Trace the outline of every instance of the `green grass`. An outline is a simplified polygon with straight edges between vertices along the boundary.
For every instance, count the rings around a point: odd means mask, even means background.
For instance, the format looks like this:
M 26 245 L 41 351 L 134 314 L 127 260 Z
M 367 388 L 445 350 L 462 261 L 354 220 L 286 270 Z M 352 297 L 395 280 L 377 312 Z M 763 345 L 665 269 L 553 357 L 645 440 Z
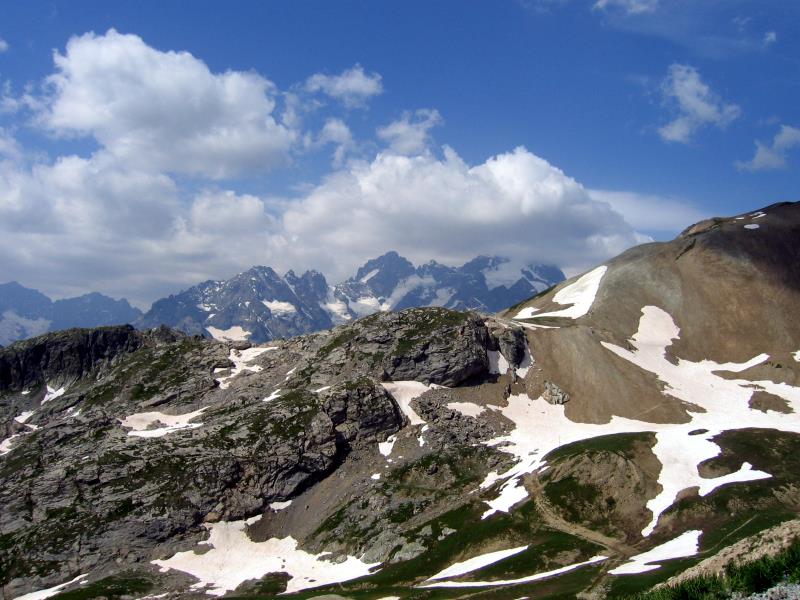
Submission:
M 800 540 L 796 540 L 786 550 L 774 556 L 767 556 L 742 564 L 730 564 L 721 576 L 711 575 L 694 577 L 675 586 L 655 589 L 629 596 L 633 600 L 720 600 L 729 598 L 734 592 L 747 595 L 762 592 L 782 582 L 800 583 Z
M 637 455 L 635 447 L 639 442 L 651 446 L 655 443 L 654 434 L 649 432 L 640 432 L 638 433 L 626 433 L 605 435 L 583 440 L 562 446 L 549 453 L 544 459 L 550 463 L 584 453 L 595 452 L 607 452 L 619 454 L 627 459 L 635 459 Z

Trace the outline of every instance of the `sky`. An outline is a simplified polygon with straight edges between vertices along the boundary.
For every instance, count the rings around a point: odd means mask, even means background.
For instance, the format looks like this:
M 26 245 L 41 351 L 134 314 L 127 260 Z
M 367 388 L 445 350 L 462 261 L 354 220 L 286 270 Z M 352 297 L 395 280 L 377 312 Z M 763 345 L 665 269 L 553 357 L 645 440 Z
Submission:
M 227 278 L 258 263 L 280 271 L 319 269 L 334 283 L 349 276 L 368 259 L 394 249 L 418 264 L 433 259 L 456 266 L 479 254 L 508 256 L 514 263 L 551 263 L 574 275 L 638 243 L 668 239 L 702 218 L 737 214 L 797 197 L 800 181 L 800 2 L 785 0 L 537 0 L 334 2 L 46 2 L 34 1 L 0 3 L 0 282 L 14 280 L 59 299 L 96 290 L 141 306 L 207 279 Z

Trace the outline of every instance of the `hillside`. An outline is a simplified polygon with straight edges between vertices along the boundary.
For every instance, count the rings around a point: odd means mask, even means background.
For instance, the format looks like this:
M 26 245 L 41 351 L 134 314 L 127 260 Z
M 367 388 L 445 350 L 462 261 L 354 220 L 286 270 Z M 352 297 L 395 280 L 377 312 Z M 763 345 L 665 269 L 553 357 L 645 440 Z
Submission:
M 434 307 L 381 312 L 323 331 L 262 344 L 208 339 L 163 328 L 140 332 L 130 327 L 71 330 L 45 335 L 0 349 L 0 583 L 5 598 L 175 597 L 314 597 L 332 594 L 348 598 L 620 598 L 667 580 L 766 529 L 798 518 L 800 497 L 800 203 L 783 203 L 744 215 L 698 222 L 672 241 L 642 245 L 495 316 Z

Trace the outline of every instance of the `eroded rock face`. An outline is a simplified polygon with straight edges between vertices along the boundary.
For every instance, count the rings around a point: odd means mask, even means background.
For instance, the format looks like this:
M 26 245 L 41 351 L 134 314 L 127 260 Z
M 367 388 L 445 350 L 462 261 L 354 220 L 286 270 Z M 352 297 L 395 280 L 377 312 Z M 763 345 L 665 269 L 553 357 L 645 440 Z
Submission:
M 388 434 L 395 432 L 405 424 L 406 420 L 391 396 L 379 385 L 372 380 L 365 378 L 351 383 L 340 384 L 327 391 L 322 406 L 325 413 L 330 419 L 334 428 L 343 441 L 349 443 L 384 441 Z
M 145 344 L 144 334 L 136 331 L 131 325 L 88 329 L 72 329 L 42 336 L 13 344 L 0 350 L 0 390 L 21 390 L 26 387 L 39 386 L 49 380 L 76 381 L 99 367 L 101 363 L 111 361 L 120 354 L 132 352 Z
M 497 337 L 497 343 L 499 351 L 506 359 L 512 367 L 517 368 L 523 361 L 525 354 L 525 337 L 523 329 L 519 327 L 511 327 L 501 330 Z

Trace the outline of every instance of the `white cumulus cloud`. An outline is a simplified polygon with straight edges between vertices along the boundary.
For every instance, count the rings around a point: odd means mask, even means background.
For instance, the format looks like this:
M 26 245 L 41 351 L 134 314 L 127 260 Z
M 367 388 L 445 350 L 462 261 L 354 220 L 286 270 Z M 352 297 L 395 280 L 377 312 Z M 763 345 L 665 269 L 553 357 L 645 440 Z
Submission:
M 390 149 L 396 153 L 410 155 L 422 153 L 427 147 L 430 141 L 429 130 L 443 122 L 438 110 L 432 109 L 418 109 L 414 113 L 408 112 L 404 113 L 400 119 L 392 122 L 385 126 L 378 129 L 377 134 L 379 138 L 388 144 Z
M 276 88 L 270 81 L 253 72 L 228 71 L 220 74 L 212 73 L 204 63 L 187 52 L 163 52 L 149 46 L 138 36 L 121 34 L 112 29 L 104 35 L 86 34 L 69 40 L 64 54 L 54 52 L 56 72 L 48 78 L 50 97 L 39 117 L 40 123 L 58 135 L 93 136 L 106 151 L 125 163 L 139 168 L 222 178 L 245 172 L 261 172 L 286 162 L 297 133 L 274 120 Z
M 594 200 L 583 186 L 543 159 L 520 147 L 474 166 L 467 165 L 453 150 L 445 147 L 443 159 L 428 153 L 412 156 L 388 152 L 377 155 L 373 161 L 352 162 L 347 169 L 333 174 L 308 194 L 289 203 L 282 216 L 281 235 L 271 239 L 274 256 L 289 256 L 295 266 L 318 268 L 341 277 L 366 258 L 393 248 L 416 262 L 432 258 L 456 264 L 480 254 L 499 254 L 520 261 L 539 260 L 553 262 L 570 270 L 590 266 L 642 240 L 609 204 Z
M 709 125 L 724 129 L 741 114 L 739 106 L 721 100 L 702 79 L 698 70 L 692 66 L 677 64 L 672 64 L 669 68 L 667 76 L 662 83 L 661 90 L 664 101 L 678 114 L 675 118 L 657 131 L 663 140 L 670 142 L 689 143 L 698 129 Z
M 382 76 L 377 73 L 366 74 L 361 65 L 356 64 L 355 66 L 342 72 L 338 75 L 330 75 L 319 73 L 313 75 L 306 80 L 306 89 L 313 93 L 323 93 L 351 108 L 363 107 L 370 98 L 383 93 Z
M 755 142 L 756 150 L 752 159 L 748 161 L 736 161 L 736 166 L 741 170 L 756 171 L 781 169 L 787 167 L 787 156 L 789 151 L 796 147 L 800 147 L 800 128 L 784 125 L 780 125 L 779 131 L 775 135 L 771 143 Z
M 9 45 L 7 41 L 2 38 L 0 38 L 0 53 L 3 53 L 9 50 Z

